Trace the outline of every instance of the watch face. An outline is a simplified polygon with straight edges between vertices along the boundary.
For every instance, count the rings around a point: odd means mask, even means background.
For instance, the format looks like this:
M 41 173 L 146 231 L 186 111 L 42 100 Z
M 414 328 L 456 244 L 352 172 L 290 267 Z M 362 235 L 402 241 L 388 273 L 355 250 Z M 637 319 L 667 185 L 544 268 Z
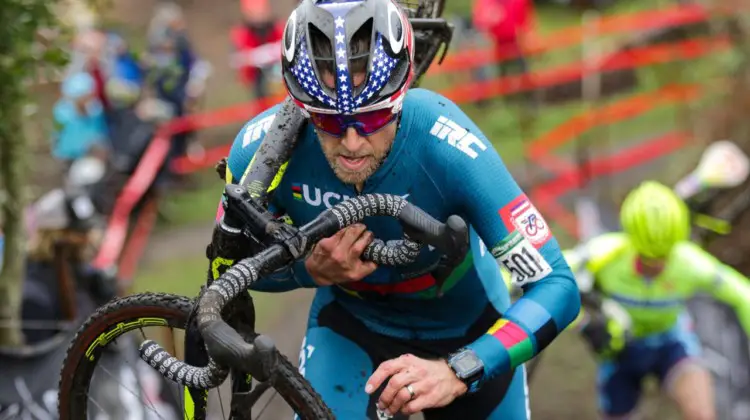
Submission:
M 454 365 L 458 371 L 463 373 L 467 373 L 472 371 L 478 367 L 478 359 L 472 354 L 467 352 L 463 354 L 458 358 L 454 361 Z
M 450 364 L 457 375 L 457 376 L 463 380 L 471 379 L 478 375 L 481 376 L 484 366 L 480 359 L 475 355 L 473 351 L 466 350 L 457 354 L 451 359 Z

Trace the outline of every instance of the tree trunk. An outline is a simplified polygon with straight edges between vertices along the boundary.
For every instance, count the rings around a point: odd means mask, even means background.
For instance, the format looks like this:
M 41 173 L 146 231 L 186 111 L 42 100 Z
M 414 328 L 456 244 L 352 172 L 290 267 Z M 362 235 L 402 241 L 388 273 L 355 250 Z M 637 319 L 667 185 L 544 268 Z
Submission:
M 11 112 L 2 112 L 7 119 L 0 127 L 0 183 L 6 192 L 6 200 L 1 204 L 4 238 L 4 254 L 2 271 L 0 271 L 0 345 L 9 346 L 16 346 L 24 343 L 20 327 L 20 315 L 25 255 L 24 248 L 25 240 L 24 217 L 25 199 L 24 176 L 26 160 L 25 139 L 21 125 L 21 110 L 19 105 L 15 110 L 5 110 Z

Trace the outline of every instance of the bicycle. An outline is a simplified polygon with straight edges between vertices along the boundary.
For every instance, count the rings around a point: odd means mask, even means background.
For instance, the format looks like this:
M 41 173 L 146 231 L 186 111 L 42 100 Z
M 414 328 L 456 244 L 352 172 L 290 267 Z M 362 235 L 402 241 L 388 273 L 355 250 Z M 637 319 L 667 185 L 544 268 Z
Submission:
M 261 252 L 236 264 L 201 292 L 196 305 L 188 298 L 162 294 L 143 294 L 115 300 L 102 308 L 83 326 L 68 351 L 60 385 L 59 406 L 61 419 L 78 419 L 87 417 L 88 383 L 97 359 L 106 344 L 128 331 L 150 325 L 179 326 L 188 319 L 190 313 L 196 314 L 194 325 L 186 325 L 186 331 L 196 327 L 209 356 L 205 366 L 197 367 L 180 361 L 152 340 L 144 341 L 140 348 L 141 357 L 168 379 L 188 388 L 194 404 L 187 418 L 205 418 L 205 406 L 196 402 L 205 399 L 205 390 L 216 387 L 233 372 L 235 381 L 241 381 L 249 374 L 262 383 L 254 389 L 232 394 L 230 418 L 251 418 L 251 408 L 265 390 L 273 386 L 302 419 L 334 419 L 333 414 L 310 385 L 285 357 L 276 350 L 271 339 L 252 331 L 254 314 L 250 314 L 252 299 L 244 292 L 254 281 L 283 267 L 306 255 L 317 241 L 369 216 L 391 216 L 399 219 L 408 233 L 401 242 L 388 244 L 375 240 L 365 251 L 364 257 L 380 264 L 399 265 L 414 261 L 423 245 L 432 245 L 446 255 L 436 277 L 445 279 L 468 249 L 468 226 L 459 216 L 450 216 L 444 225 L 399 196 L 370 194 L 347 200 L 322 213 L 315 220 L 297 229 L 280 221 L 266 219 L 265 228 L 276 233 L 278 241 Z M 242 207 L 249 212 L 236 211 L 231 214 L 267 217 L 267 213 L 256 213 L 247 189 L 231 184 L 227 189 L 227 211 Z M 240 314 L 235 309 L 227 316 L 225 310 L 237 297 L 244 302 Z

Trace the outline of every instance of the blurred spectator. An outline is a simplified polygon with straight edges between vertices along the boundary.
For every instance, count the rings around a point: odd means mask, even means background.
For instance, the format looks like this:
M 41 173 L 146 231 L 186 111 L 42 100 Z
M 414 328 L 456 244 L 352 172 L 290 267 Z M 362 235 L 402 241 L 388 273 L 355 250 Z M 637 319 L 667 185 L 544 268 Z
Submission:
M 157 8 L 151 21 L 148 37 L 149 41 L 149 49 L 146 61 L 148 74 L 147 79 L 148 87 L 154 90 L 158 99 L 165 101 L 173 107 L 173 114 L 177 117 L 181 117 L 194 109 L 205 90 L 205 83 L 210 71 L 210 67 L 207 62 L 198 59 L 187 37 L 185 22 L 182 10 L 179 6 L 173 3 L 162 3 Z M 184 156 L 187 150 L 188 133 L 176 134 L 172 144 L 171 157 Z
M 231 65 L 239 71 L 240 81 L 250 89 L 256 98 L 262 98 L 270 95 L 269 83 L 272 79 L 271 75 L 280 61 L 280 44 L 284 29 L 285 21 L 275 21 L 272 14 L 269 0 L 241 0 L 241 9 L 244 23 L 233 28 L 231 32 L 231 39 L 236 51 L 231 58 Z
M 96 95 L 104 108 L 108 108 L 109 104 L 105 92 L 105 87 L 109 64 L 104 53 L 107 51 L 107 35 L 102 31 L 93 27 L 81 28 L 79 33 L 75 36 L 72 46 L 71 60 L 66 72 L 66 78 L 81 72 L 89 73 L 95 81 Z
M 144 71 L 136 56 L 129 48 L 128 44 L 120 35 L 91 27 L 81 29 L 80 33 L 73 40 L 71 60 L 66 72 L 67 77 L 82 72 L 90 74 L 96 82 L 96 94 L 106 111 L 111 111 L 112 93 L 118 96 L 115 100 L 123 100 L 123 95 L 131 101 L 139 94 L 144 80 Z
M 80 319 L 87 316 L 99 305 L 115 296 L 115 277 L 91 268 L 87 263 L 99 232 L 95 228 L 98 218 L 91 202 L 86 195 L 57 189 L 46 194 L 34 203 L 32 212 L 37 228 L 30 240 L 22 298 L 22 321 L 59 321 Z M 52 327 L 27 326 L 23 330 L 29 345 L 51 338 L 59 329 Z
M 207 62 L 199 60 L 187 36 L 185 22 L 182 10 L 179 6 L 173 3 L 162 3 L 157 8 L 151 21 L 148 37 L 149 41 L 149 49 L 146 61 L 148 68 L 148 80 L 160 99 L 165 100 L 175 106 L 176 114 L 181 116 L 203 94 L 206 79 L 211 69 Z
M 473 14 L 474 26 L 494 41 L 496 54 L 499 58 L 513 53 L 517 58 L 510 60 L 504 60 L 499 63 L 500 74 L 505 75 L 527 71 L 527 66 L 522 49 L 522 40 L 530 28 L 532 15 L 532 0 L 477 0 L 474 4 Z
M 453 37 L 451 43 L 455 51 L 472 50 L 480 50 L 492 48 L 492 43 L 486 35 L 478 30 L 474 25 L 472 18 L 467 16 L 459 16 L 453 18 L 451 22 L 454 26 Z M 497 66 L 494 63 L 477 67 L 472 70 L 472 75 L 476 81 L 485 81 L 493 79 L 496 75 Z M 487 103 L 483 99 L 480 103 Z
M 92 154 L 102 157 L 106 156 L 108 147 L 108 130 L 103 106 L 97 93 L 97 82 L 89 73 L 79 72 L 69 76 L 62 82 L 62 96 L 54 106 L 53 111 L 54 118 L 57 129 L 53 139 L 52 155 L 56 158 L 69 163 L 88 154 Z
M 129 49 L 127 42 L 120 36 L 111 32 L 108 36 L 108 44 L 111 57 L 111 62 L 110 69 L 105 86 L 105 90 L 106 96 L 114 109 L 132 106 L 140 97 L 145 78 L 145 72 L 138 60 L 137 55 Z

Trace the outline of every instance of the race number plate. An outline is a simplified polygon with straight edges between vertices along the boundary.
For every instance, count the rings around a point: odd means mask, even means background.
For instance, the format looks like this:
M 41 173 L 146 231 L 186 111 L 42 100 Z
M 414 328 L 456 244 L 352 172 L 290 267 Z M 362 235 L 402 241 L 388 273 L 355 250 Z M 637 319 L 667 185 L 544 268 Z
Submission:
M 532 244 L 529 239 L 517 231 L 513 231 L 510 235 L 493 248 L 492 253 L 502 267 L 506 269 L 510 272 L 512 280 L 515 285 L 520 286 L 537 281 L 544 278 L 552 272 L 552 268 L 538 251 Z

